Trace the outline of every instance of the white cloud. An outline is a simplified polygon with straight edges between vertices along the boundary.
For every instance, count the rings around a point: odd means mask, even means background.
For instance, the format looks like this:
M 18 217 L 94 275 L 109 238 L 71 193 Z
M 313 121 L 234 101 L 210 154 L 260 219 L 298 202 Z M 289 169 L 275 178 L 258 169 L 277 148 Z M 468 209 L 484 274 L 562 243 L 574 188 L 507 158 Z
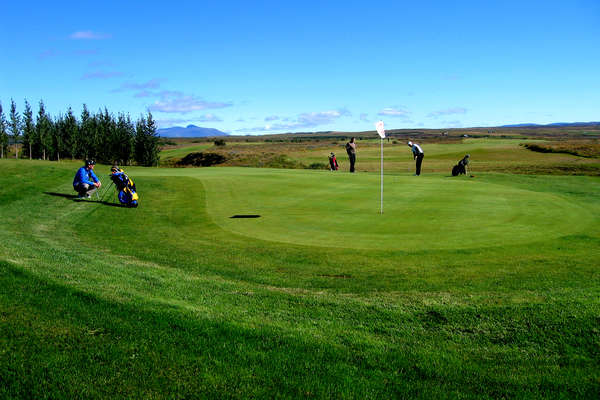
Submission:
M 397 118 L 409 118 L 409 117 L 411 113 L 408 111 L 404 109 L 397 107 L 387 107 L 389 108 L 385 108 L 377 114 L 380 116 L 385 116 Z
M 466 108 L 458 107 L 452 107 L 454 108 L 450 108 L 442 110 L 432 112 L 426 116 L 429 117 L 436 118 L 440 116 L 458 114 L 464 114 L 468 111 L 467 110 Z
M 155 94 L 151 92 L 146 90 L 143 90 L 135 94 L 134 95 L 135 98 L 142 98 L 151 97 Z
M 87 73 L 83 75 L 81 79 L 106 79 L 123 76 L 123 72 L 113 71 L 97 71 L 95 72 Z
M 169 113 L 187 113 L 195 111 L 199 111 L 209 109 L 218 109 L 232 106 L 232 103 L 228 102 L 214 102 L 206 101 L 191 95 L 185 95 L 184 93 L 177 91 L 163 91 L 157 94 L 161 99 L 148 107 L 148 111 L 153 111 Z
M 68 38 L 75 40 L 97 40 L 108 39 L 112 37 L 112 35 L 90 31 L 77 31 L 68 36 L 70 37 Z
M 166 118 L 168 119 L 163 119 L 157 120 L 157 125 L 160 129 L 167 128 L 183 124 L 188 126 L 191 122 L 190 120 L 186 119 L 170 118 Z
M 214 114 L 208 113 L 198 118 L 198 121 L 203 122 L 222 122 L 223 120 Z
M 238 129 L 237 132 L 260 132 L 275 131 L 279 132 L 284 131 L 290 131 L 307 128 L 313 128 L 322 125 L 331 124 L 341 117 L 353 115 L 346 108 L 340 108 L 342 109 L 319 112 L 301 113 L 296 119 L 284 118 L 277 118 L 283 123 L 267 124 L 263 126 L 242 129 Z M 265 122 L 269 122 L 274 120 L 269 120 L 265 119 Z
M 441 125 L 445 127 L 446 128 L 459 128 L 463 127 L 461 121 L 457 120 L 451 120 L 449 121 L 441 121 Z
M 222 119 L 215 115 L 210 113 L 198 117 L 190 118 L 166 118 L 157 120 L 157 125 L 161 128 L 167 128 L 175 126 L 186 126 L 192 124 L 196 124 L 200 122 L 222 122 Z
M 147 91 L 147 89 L 157 89 L 160 85 L 163 80 L 161 79 L 152 79 L 148 81 L 140 83 L 128 82 L 122 84 L 119 88 L 112 90 L 112 92 L 117 92 L 131 90 L 136 90 Z M 151 92 L 147 92 L 148 94 L 152 94 Z

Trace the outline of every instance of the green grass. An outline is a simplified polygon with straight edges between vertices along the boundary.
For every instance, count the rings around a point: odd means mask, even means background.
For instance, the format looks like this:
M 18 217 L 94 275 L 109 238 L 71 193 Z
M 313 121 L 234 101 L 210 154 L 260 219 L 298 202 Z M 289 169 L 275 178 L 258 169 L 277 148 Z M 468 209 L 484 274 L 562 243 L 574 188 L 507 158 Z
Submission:
M 265 398 L 596 398 L 600 392 L 600 198 L 600 181 L 596 177 L 518 175 L 482 173 L 473 178 L 450 178 L 443 173 L 415 177 L 396 171 L 385 176 L 384 215 L 379 214 L 379 174 L 237 168 L 174 169 L 127 168 L 140 190 L 140 208 L 128 209 L 90 201 L 76 202 L 62 195 L 72 194 L 71 181 L 78 164 L 0 160 L 0 398 Z M 229 219 L 233 214 L 261 214 L 259 219 Z M 96 171 L 105 177 L 109 168 L 99 165 Z
M 183 147 L 174 147 L 166 149 L 161 151 L 160 154 L 161 161 L 179 160 L 187 155 L 187 154 L 195 152 L 201 152 L 205 151 L 209 149 L 214 149 L 215 147 L 213 143 L 206 143 L 204 144 L 197 144 L 187 145 Z

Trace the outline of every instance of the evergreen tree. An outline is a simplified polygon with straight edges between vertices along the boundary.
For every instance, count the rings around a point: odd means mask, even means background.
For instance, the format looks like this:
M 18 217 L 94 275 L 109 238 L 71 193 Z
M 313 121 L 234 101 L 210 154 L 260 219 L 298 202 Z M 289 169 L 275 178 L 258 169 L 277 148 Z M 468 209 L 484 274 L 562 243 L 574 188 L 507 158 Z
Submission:
M 143 165 L 144 158 L 145 140 L 145 133 L 147 128 L 146 125 L 146 120 L 142 115 L 136 123 L 136 129 L 134 143 L 134 158 L 137 164 Z
M 108 111 L 106 107 L 104 111 L 97 114 L 97 130 L 98 134 L 97 139 L 97 156 L 100 161 L 106 163 L 112 163 L 117 161 L 118 146 L 119 146 L 117 134 L 116 123 L 111 115 Z
M 64 120 L 64 133 L 65 149 L 70 155 L 73 160 L 78 152 L 79 138 L 79 126 L 70 106 Z
M 8 151 L 8 140 L 7 129 L 6 131 L 7 124 L 3 111 L 2 105 L 0 102 L 0 158 L 4 158 L 5 153 L 9 152 Z
M 77 156 L 83 159 L 88 159 L 92 157 L 91 150 L 93 136 L 95 135 L 95 124 L 92 117 L 89 112 L 86 105 L 84 103 L 81 116 L 81 123 L 78 138 L 78 154 Z
M 53 155 L 56 160 L 60 161 L 61 154 L 65 154 L 63 153 L 65 138 L 65 121 L 63 116 L 59 115 L 53 125 L 51 130 L 52 144 Z
M 147 119 L 143 115 L 136 125 L 135 150 L 135 159 L 137 163 L 146 166 L 158 165 L 159 159 L 158 152 L 159 154 L 159 138 L 157 134 L 156 122 L 154 121 L 151 113 L 149 111 Z
M 49 159 L 52 149 L 52 134 L 53 124 L 51 119 L 46 113 L 44 104 L 42 100 L 40 100 L 36 126 L 36 132 L 34 145 L 34 149 L 36 157 L 40 156 L 44 160 Z
M 11 99 L 10 116 L 9 128 L 13 141 L 15 153 L 15 158 L 18 159 L 18 140 L 21 134 L 21 119 L 19 114 L 16 110 L 16 105 L 13 99 Z
M 27 151 L 27 153 L 31 161 L 32 158 L 32 146 L 35 136 L 36 131 L 31 108 L 27 100 L 25 100 L 25 110 L 23 116 L 23 152 Z
M 116 158 L 121 165 L 129 165 L 134 153 L 135 127 L 130 119 L 129 115 L 119 114 L 116 127 L 116 130 L 118 138 L 118 143 L 117 156 Z

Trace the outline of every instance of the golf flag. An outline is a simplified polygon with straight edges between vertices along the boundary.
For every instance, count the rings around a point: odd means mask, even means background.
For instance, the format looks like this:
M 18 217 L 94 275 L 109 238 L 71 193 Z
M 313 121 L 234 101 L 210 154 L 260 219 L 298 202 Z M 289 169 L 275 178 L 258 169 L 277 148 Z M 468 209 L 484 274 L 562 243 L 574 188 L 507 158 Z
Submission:
M 383 140 L 385 137 L 384 123 L 380 120 L 375 124 L 377 132 L 381 138 L 381 165 L 380 169 L 381 173 L 381 177 L 380 181 L 381 183 L 380 192 L 380 214 L 383 214 L 383 159 Z
M 375 124 L 377 132 L 382 139 L 386 138 L 385 137 L 384 123 L 381 120 Z

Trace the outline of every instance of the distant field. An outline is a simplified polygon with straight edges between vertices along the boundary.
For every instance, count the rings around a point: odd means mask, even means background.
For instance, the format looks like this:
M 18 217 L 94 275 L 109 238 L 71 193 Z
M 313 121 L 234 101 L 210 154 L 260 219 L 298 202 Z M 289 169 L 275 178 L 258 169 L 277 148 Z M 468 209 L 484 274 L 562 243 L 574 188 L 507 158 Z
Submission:
M 543 146 L 555 146 L 554 142 L 540 139 L 472 138 L 450 138 L 441 140 L 430 138 L 420 142 L 425 152 L 425 159 L 423 165 L 424 172 L 449 173 L 454 165 L 466 154 L 470 154 L 473 172 L 497 172 L 523 174 L 600 175 L 600 159 L 597 153 L 592 153 L 590 158 L 562 152 L 541 153 L 528 150 L 524 145 L 537 144 Z M 349 166 L 344 148 L 345 140 L 308 140 L 293 142 L 227 142 L 226 146 L 221 147 L 208 143 L 202 146 L 196 144 L 188 146 L 185 142 L 175 149 L 164 150 L 160 157 L 167 162 L 182 158 L 188 153 L 196 151 L 215 152 L 223 155 L 229 160 L 222 165 L 229 166 L 307 168 L 314 164 L 321 164 L 321 168 L 326 169 L 330 152 L 334 152 L 342 170 L 347 170 Z M 406 173 L 414 171 L 414 162 L 410 151 L 404 139 L 391 138 L 384 141 L 385 170 L 391 173 Z M 362 172 L 373 172 L 380 170 L 380 144 L 378 139 L 357 140 L 358 151 L 356 168 Z M 596 147 L 598 142 L 590 142 Z M 288 162 L 281 161 L 283 156 Z
M 74 201 L 71 181 L 79 162 L 0 160 L 0 377 L 0 398 L 299 398 L 597 398 L 600 391 L 600 179 L 594 176 L 536 175 L 530 172 L 541 166 L 585 164 L 597 169 L 597 160 L 568 155 L 531 152 L 512 140 L 467 139 L 463 143 L 425 144 L 424 176 L 412 177 L 413 162 L 404 144 L 386 146 L 384 214 L 379 213 L 378 141 L 359 142 L 358 173 L 260 168 L 125 168 L 136 183 L 141 197 L 139 209 L 115 208 L 109 193 L 104 201 Z M 449 167 L 468 151 L 472 155 L 475 177 L 449 177 Z M 304 163 L 322 159 L 330 144 L 290 151 L 289 158 Z M 505 168 L 530 168 L 527 176 L 486 171 Z M 108 166 L 98 165 L 96 170 L 107 183 Z M 229 218 L 241 214 L 256 214 L 261 218 Z

